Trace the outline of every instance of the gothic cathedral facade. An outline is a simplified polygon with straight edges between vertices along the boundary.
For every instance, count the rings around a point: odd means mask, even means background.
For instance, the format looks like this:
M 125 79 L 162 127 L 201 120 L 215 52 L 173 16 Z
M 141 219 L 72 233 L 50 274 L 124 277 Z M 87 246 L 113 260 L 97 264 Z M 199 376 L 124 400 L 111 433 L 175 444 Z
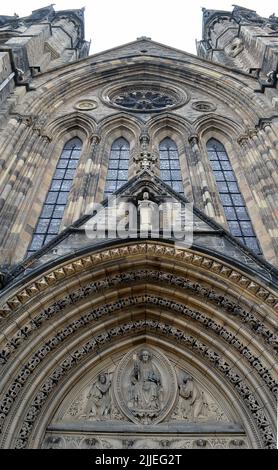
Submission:
M 203 35 L 195 56 L 142 37 L 130 43 L 91 56 L 84 32 L 84 9 L 57 11 L 50 5 L 24 17 L 0 15 L 0 375 L 0 448 L 180 449 L 185 448 L 276 449 L 277 406 L 278 234 L 278 102 L 277 85 L 278 17 L 263 18 L 254 11 L 235 6 L 232 12 L 203 9 Z

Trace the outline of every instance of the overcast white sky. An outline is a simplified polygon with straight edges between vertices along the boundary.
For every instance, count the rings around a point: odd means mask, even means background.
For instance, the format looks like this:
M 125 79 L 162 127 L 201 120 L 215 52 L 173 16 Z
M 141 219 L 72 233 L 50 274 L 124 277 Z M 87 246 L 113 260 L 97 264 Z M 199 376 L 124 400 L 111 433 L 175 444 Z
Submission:
M 54 9 L 59 10 L 85 7 L 85 29 L 86 39 L 92 39 L 90 54 L 93 54 L 132 41 L 141 36 L 147 36 L 158 42 L 195 54 L 195 39 L 201 39 L 202 12 L 201 8 L 226 10 L 230 12 L 233 8 L 231 3 L 236 0 L 106 0 L 56 0 Z M 12 15 L 16 13 L 22 16 L 28 16 L 32 10 L 47 6 L 51 0 L 10 0 L 1 4 L 0 15 Z M 268 17 L 273 13 L 278 14 L 278 0 L 238 0 L 240 5 L 257 11 L 260 15 Z

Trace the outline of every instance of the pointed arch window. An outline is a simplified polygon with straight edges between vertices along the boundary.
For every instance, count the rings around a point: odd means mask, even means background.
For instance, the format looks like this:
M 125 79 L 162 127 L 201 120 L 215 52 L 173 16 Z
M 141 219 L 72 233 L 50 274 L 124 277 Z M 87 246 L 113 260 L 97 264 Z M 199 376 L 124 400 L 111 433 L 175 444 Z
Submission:
M 128 172 L 130 152 L 130 143 L 124 138 L 122 137 L 115 140 L 112 145 L 110 153 L 109 160 L 104 196 L 107 197 L 108 195 L 113 193 L 127 182 L 128 178 Z
M 160 162 L 160 173 L 161 179 L 176 191 L 180 193 L 184 194 L 184 189 L 182 179 L 178 150 L 176 145 L 174 141 L 168 137 L 161 141 L 159 146 Z
M 231 166 L 228 155 L 222 143 L 215 139 L 210 139 L 207 143 L 207 151 L 210 163 L 213 170 L 214 176 L 231 234 L 237 238 L 248 247 L 258 254 L 262 254 L 255 234 L 252 225 L 245 203 L 240 191 L 235 174 Z
M 82 147 L 82 143 L 80 139 L 76 137 L 68 141 L 65 145 L 57 164 L 53 178 L 36 227 L 33 236 L 31 243 L 27 252 L 28 256 L 35 252 L 41 248 L 58 234 L 70 191 L 80 155 Z

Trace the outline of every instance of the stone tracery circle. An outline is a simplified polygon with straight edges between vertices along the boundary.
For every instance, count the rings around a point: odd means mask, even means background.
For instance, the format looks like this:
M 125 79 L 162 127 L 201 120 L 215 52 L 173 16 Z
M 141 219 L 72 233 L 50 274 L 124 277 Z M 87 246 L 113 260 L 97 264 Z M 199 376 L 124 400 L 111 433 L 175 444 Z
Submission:
M 162 111 L 174 108 L 183 104 L 188 100 L 188 96 L 185 92 L 172 87 L 167 89 L 158 83 L 142 83 L 138 83 L 130 84 L 119 87 L 113 88 L 110 87 L 105 89 L 102 94 L 102 98 L 105 103 L 110 105 L 110 106 L 134 112 L 149 113 Z

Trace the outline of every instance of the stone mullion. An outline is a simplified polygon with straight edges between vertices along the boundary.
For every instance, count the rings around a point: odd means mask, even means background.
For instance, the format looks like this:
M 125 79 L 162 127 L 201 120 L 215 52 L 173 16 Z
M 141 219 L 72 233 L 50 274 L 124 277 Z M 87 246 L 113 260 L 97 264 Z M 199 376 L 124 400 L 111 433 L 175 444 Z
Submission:
M 204 209 L 206 214 L 210 217 L 215 218 L 216 216 L 212 200 L 204 167 L 202 161 L 202 155 L 199 146 L 198 142 L 198 138 L 196 135 L 192 135 L 188 139 L 191 145 L 193 155 L 193 159 L 188 163 L 191 167 L 196 184 L 197 185 L 193 184 L 193 193 L 195 193 L 195 198 L 197 195 L 197 200 L 202 207 L 199 208 Z
M 75 220 L 76 220 L 85 213 L 87 207 L 86 203 L 88 199 L 89 186 L 92 180 L 95 175 L 94 169 L 96 148 L 99 141 L 99 136 L 95 135 L 91 138 L 91 142 L 85 152 L 85 157 L 82 161 L 78 166 L 78 173 L 74 180 L 73 187 L 71 193 L 69 202 L 64 219 L 62 224 L 64 228 Z
M 4 166 L 6 171 L 2 171 L 2 175 L 0 177 L 0 188 L 4 188 L 5 183 L 8 182 L 11 175 L 14 171 L 17 171 L 17 167 L 21 159 L 18 156 L 20 150 L 24 145 L 30 133 L 30 127 L 26 121 L 24 121 L 19 124 L 13 135 L 10 131 L 6 137 L 7 142 L 5 144 L 4 148 L 0 150 L 1 154 L 0 167 L 1 171 Z M 1 209 L 1 201 L 0 203 L 0 211 Z
M 272 158 L 276 165 L 277 167 L 277 158 L 276 156 L 278 152 L 278 136 L 275 135 L 275 133 L 272 128 L 271 124 L 269 122 L 265 122 L 267 123 L 264 123 L 263 128 L 260 132 L 261 137 L 263 141 L 268 140 L 270 144 L 270 148 L 272 156 Z
M 263 137 L 260 131 L 254 132 L 252 134 L 251 140 L 255 145 L 262 158 L 262 161 L 265 173 L 269 172 L 269 177 L 272 178 L 275 186 L 274 185 L 273 189 L 275 193 L 275 188 L 278 183 L 278 175 L 277 170 L 276 155 L 267 143 L 267 139 Z
M 245 135 L 240 137 L 238 141 L 240 149 L 241 155 L 241 161 L 247 163 L 244 169 L 244 173 L 246 174 L 248 181 L 250 189 L 254 197 L 254 202 L 261 216 L 263 224 L 263 228 L 260 223 L 257 225 L 255 220 L 251 218 L 253 224 L 258 235 L 260 234 L 259 238 L 265 255 L 270 250 L 266 248 L 271 240 L 273 241 L 273 235 L 271 234 L 272 228 L 269 223 L 270 217 L 272 218 L 271 214 L 268 208 L 264 203 L 264 199 L 263 188 L 258 175 L 256 171 L 253 170 L 254 165 L 256 165 L 258 155 L 254 156 L 254 150 L 252 145 L 249 140 L 247 135 Z M 268 241 L 265 243 L 263 242 L 264 238 L 264 233 L 269 235 Z M 249 210 L 249 215 L 253 214 Z M 272 251 L 271 258 L 274 254 Z M 264 229 L 262 233 L 262 228 Z
M 98 154 L 97 156 L 99 146 L 100 138 L 98 135 L 94 135 L 91 140 L 90 153 L 89 158 L 86 163 L 85 172 L 83 180 L 83 185 L 84 189 L 83 191 L 84 197 L 82 210 L 84 214 L 88 208 L 89 209 L 90 204 L 94 202 L 97 189 L 98 180 L 99 174 L 96 170 L 99 164 L 99 169 L 100 167 L 99 161 L 97 161 Z
M 263 201 L 268 200 L 271 210 L 274 214 L 277 210 L 277 201 L 274 196 L 276 194 L 276 190 L 274 182 L 268 169 L 266 169 L 263 161 L 264 149 L 256 134 L 251 130 L 249 134 L 248 146 L 250 147 L 252 156 L 252 167 L 256 168 L 255 173 L 258 174 L 258 181 L 260 181 L 261 200 Z
M 23 180 L 24 174 L 23 167 L 28 157 L 28 161 L 30 157 L 30 152 L 37 137 L 34 132 L 24 149 L 21 156 L 17 162 L 17 164 L 10 177 L 8 182 L 5 186 L 3 191 L 1 195 L 0 204 L 0 209 L 4 208 L 3 209 L 2 223 L 6 229 L 10 230 L 10 223 L 14 217 L 14 214 L 17 213 L 17 207 L 13 204 L 13 200 L 17 198 L 17 195 Z M 4 236 L 0 237 L 0 242 L 2 241 L 3 237 Z
M 36 132 L 35 132 L 30 140 L 29 145 L 24 149 L 28 157 L 28 164 L 25 169 L 21 173 L 19 179 L 14 186 L 7 202 L 10 215 L 8 219 L 9 226 L 3 239 L 3 243 L 6 251 L 9 257 L 14 257 L 18 243 L 18 239 L 22 233 L 22 225 L 24 219 L 30 220 L 30 209 L 32 209 L 32 205 L 33 199 L 38 197 L 38 191 L 45 173 L 45 167 L 43 164 L 47 142 L 44 137 L 38 136 Z M 36 190 L 33 186 L 33 181 L 38 183 Z M 32 190 L 30 197 L 26 198 L 29 191 Z M 41 169 L 38 175 L 38 169 Z
M 35 185 L 28 188 L 26 194 L 23 194 L 24 199 L 18 216 L 15 222 L 15 230 L 16 236 L 20 239 L 25 232 L 26 236 L 21 241 L 21 248 L 20 252 L 14 248 L 14 251 L 18 257 L 22 258 L 26 250 L 26 246 L 30 239 L 30 231 L 28 234 L 27 225 L 32 225 L 32 217 L 36 217 L 33 225 L 34 227 L 36 223 L 41 211 L 42 204 L 39 206 L 37 211 L 34 211 L 33 204 L 37 200 L 46 172 L 47 158 L 49 154 L 48 149 L 50 141 L 47 137 L 44 136 L 40 138 L 35 150 L 36 154 L 32 167 L 30 169 L 30 173 L 28 176 L 30 180 L 35 182 Z M 32 209 L 30 215 L 30 208 Z

